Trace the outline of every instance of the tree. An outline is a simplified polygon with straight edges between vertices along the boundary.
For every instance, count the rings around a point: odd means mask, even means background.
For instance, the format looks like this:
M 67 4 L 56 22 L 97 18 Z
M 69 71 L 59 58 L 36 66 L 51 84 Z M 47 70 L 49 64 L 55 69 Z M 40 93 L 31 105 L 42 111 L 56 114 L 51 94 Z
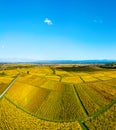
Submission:
M 29 71 L 27 71 L 27 74 L 29 74 Z

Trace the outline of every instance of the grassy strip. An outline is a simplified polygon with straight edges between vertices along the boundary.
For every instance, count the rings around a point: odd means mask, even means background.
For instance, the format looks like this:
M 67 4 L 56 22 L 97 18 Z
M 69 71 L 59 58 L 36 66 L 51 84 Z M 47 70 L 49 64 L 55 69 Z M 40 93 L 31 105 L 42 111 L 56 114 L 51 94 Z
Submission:
M 81 76 L 79 76 L 80 78 L 83 82 L 84 83 L 86 83 Z
M 83 110 L 86 116 L 88 116 L 88 113 L 85 107 L 82 102 L 76 89 L 74 83 L 73 85 L 74 91 L 76 95 L 76 96 L 78 99 Z
M 53 74 L 56 74 L 55 68 L 53 66 L 49 66 L 50 69 L 52 70 Z
M 62 80 L 62 76 L 60 75 L 56 75 L 60 77 L 59 82 L 63 81 Z
M 116 102 L 116 100 L 112 101 L 111 103 L 104 107 L 102 109 L 95 113 L 91 115 L 91 118 L 94 118 L 98 116 L 106 111 L 112 107 Z
M 90 116 L 89 118 L 83 121 L 80 121 L 83 123 L 87 121 L 91 121 L 89 120 L 94 119 L 97 117 L 101 114 L 105 112 L 109 109 L 115 104 L 116 104 L 116 100 L 113 101 L 109 104 L 98 111 L 91 115 Z
M 38 119 L 40 119 L 44 121 L 54 122 L 58 123 L 56 122 L 61 123 L 66 122 L 64 123 L 72 122 L 76 122 L 74 121 L 64 121 L 60 120 L 62 121 L 58 120 L 49 120 L 45 119 L 42 117 L 37 116 L 34 114 L 30 112 L 19 106 L 12 101 L 8 98 L 5 96 L 4 97 L 4 98 L 17 108 L 30 115 Z
M 56 69 L 52 66 L 49 66 L 49 67 L 52 71 L 54 75 L 58 76 L 60 78 L 59 81 L 60 83 L 62 80 L 62 76 L 61 75 L 57 75 L 56 73 Z
M 83 130 L 89 130 L 86 125 L 79 120 L 78 121 L 78 122 L 80 125 L 82 129 Z
M 36 117 L 37 118 L 39 118 L 30 112 L 24 109 L 16 104 L 8 98 L 5 96 L 4 97 L 4 98 L 17 108 L 23 111 L 24 112 L 28 113 L 26 114 L 31 114 L 29 115 Z

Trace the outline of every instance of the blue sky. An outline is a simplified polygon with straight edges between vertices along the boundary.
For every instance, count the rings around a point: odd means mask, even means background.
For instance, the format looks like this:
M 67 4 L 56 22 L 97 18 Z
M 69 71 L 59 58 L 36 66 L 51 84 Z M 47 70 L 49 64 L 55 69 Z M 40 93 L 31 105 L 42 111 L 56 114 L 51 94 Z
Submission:
M 70 59 L 74 60 L 97 59 L 116 59 L 116 0 L 0 0 L 0 58 L 25 58 L 43 60 L 55 60 Z

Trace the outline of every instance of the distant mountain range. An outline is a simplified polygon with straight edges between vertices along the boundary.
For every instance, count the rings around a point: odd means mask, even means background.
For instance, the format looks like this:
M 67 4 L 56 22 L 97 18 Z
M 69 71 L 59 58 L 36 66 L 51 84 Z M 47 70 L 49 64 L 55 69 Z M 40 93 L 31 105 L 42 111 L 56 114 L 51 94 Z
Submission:
M 42 64 L 46 63 L 49 64 L 99 64 L 112 63 L 116 63 L 116 60 L 44 60 L 46 61 L 42 60 L 44 61 L 37 61 L 33 63 Z
M 28 59 L 24 58 L 26 59 L 20 58 L 9 58 L 5 59 L 1 58 L 0 61 L 0 63 L 28 63 L 43 64 L 99 64 L 112 63 L 116 63 L 116 60 L 109 60 L 105 59 L 101 60 L 40 60 Z

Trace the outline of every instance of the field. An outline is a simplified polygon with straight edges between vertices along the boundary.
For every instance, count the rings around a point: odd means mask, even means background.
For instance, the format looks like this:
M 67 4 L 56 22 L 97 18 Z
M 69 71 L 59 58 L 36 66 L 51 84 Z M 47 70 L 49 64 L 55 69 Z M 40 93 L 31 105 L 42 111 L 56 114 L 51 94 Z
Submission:
M 79 65 L 45 65 L 23 64 L 2 64 L 0 67 L 0 128 L 2 130 L 44 130 L 78 130 L 76 129 L 104 130 L 108 129 L 115 130 L 116 128 L 116 82 L 116 69 L 108 68 L 102 68 L 98 66 L 92 65 L 87 65 L 83 66 Z

